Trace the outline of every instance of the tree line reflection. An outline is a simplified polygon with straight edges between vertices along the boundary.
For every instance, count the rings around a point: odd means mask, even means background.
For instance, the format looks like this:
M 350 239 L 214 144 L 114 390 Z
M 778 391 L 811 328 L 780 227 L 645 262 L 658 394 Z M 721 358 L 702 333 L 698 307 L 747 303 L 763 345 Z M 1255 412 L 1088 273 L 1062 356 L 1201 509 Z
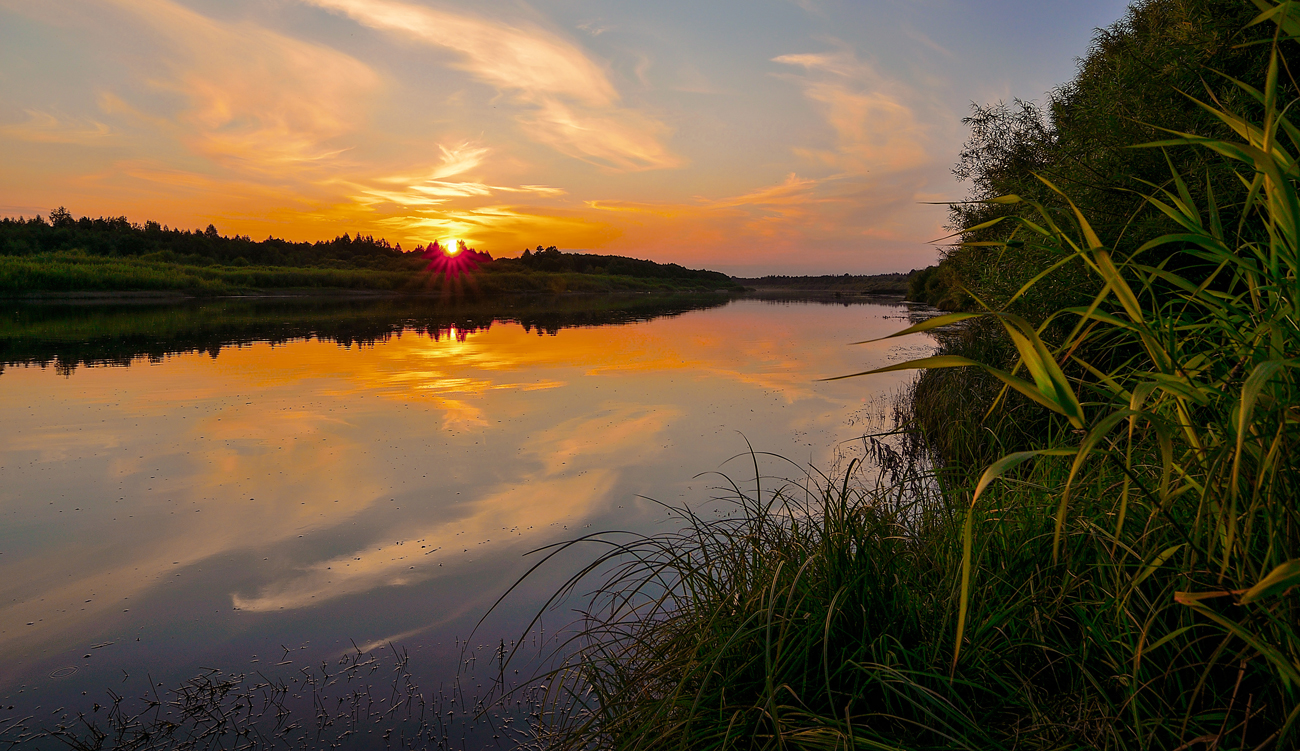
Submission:
M 67 376 L 82 366 L 127 366 L 140 359 L 156 362 L 175 354 L 204 353 L 216 359 L 224 348 L 260 343 L 275 345 L 306 339 L 330 340 L 346 348 L 372 346 L 408 332 L 440 341 L 449 337 L 461 341 L 498 323 L 513 323 L 541 336 L 557 334 L 562 329 L 626 324 L 725 305 L 731 299 L 727 294 L 695 293 L 678 295 L 575 296 L 571 297 L 536 296 L 454 303 L 428 299 L 353 299 L 321 298 L 238 300 L 177 303 L 142 302 L 86 303 L 7 303 L 0 313 L 0 372 L 13 365 L 50 367 Z

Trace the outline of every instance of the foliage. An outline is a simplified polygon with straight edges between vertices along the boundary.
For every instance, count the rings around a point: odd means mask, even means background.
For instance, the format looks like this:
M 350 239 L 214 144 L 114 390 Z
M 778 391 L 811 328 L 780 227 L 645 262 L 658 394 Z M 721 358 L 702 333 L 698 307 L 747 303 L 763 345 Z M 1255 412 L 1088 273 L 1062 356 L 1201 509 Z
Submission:
M 1131 148 L 1134 144 L 1157 140 L 1167 128 L 1206 137 L 1228 135 L 1221 122 L 1194 103 L 1188 95 L 1217 100 L 1222 107 L 1253 117 L 1260 109 L 1232 80 L 1263 81 L 1267 62 L 1259 44 L 1270 39 L 1266 26 L 1247 26 L 1259 9 L 1238 0 L 1140 0 L 1114 25 L 1098 32 L 1074 79 L 1051 93 L 1045 106 L 1023 101 L 975 107 L 966 121 L 972 132 L 953 174 L 970 183 L 969 203 L 954 205 L 950 224 L 961 232 L 962 244 L 947 249 L 924 300 L 953 311 L 1003 307 L 1036 273 L 1063 260 L 1051 248 L 997 244 L 999 228 L 987 223 L 1001 216 L 1024 216 L 1027 205 L 989 202 L 998 196 L 1017 195 L 1046 208 L 1058 222 L 1066 220 L 1071 210 L 1038 176 L 1066 192 L 1099 232 L 1112 239 L 1112 250 L 1125 259 L 1146 239 L 1171 231 L 1177 225 L 1142 199 L 1152 186 L 1168 182 L 1170 158 L 1177 172 L 1202 177 L 1188 185 L 1194 199 L 1204 200 L 1207 188 L 1222 198 L 1236 187 L 1232 171 L 1200 151 L 1186 150 L 1169 153 Z M 1059 307 L 1085 303 L 1097 290 L 1096 281 L 1079 262 L 1064 263 L 1016 299 L 1009 309 L 1037 323 Z M 1219 206 L 1225 225 L 1234 225 L 1241 215 L 1241 205 L 1221 201 Z M 1172 244 L 1155 250 L 1178 264 L 1179 246 Z M 1281 93 L 1294 93 L 1294 85 L 1283 79 Z
M 329 288 L 383 290 L 399 290 L 410 283 L 413 272 L 373 270 L 360 268 L 266 267 L 243 265 L 224 266 L 179 264 L 152 258 L 124 258 L 89 256 L 79 253 L 44 253 L 20 257 L 0 256 L 0 294 L 19 294 L 35 292 L 136 291 L 182 291 L 199 294 L 221 294 L 261 288 Z
M 383 291 L 396 293 L 481 296 L 536 292 L 553 293 L 662 292 L 739 289 L 730 278 L 717 272 L 684 270 L 677 266 L 610 256 L 593 256 L 619 262 L 567 271 L 545 271 L 501 260 L 492 263 L 489 255 L 469 249 L 454 258 L 479 261 L 468 273 L 447 273 L 447 267 L 433 264 L 421 254 L 424 249 L 378 261 L 358 256 L 347 262 L 330 257 L 310 265 L 266 266 L 250 264 L 242 255 L 225 264 L 195 254 L 181 256 L 169 250 L 136 255 L 98 255 L 78 249 L 0 256 L 0 294 L 137 291 L 170 291 L 201 295 L 231 294 L 264 289 L 337 289 Z
M 0 218 L 0 256 L 26 257 L 73 251 L 92 256 L 139 259 L 196 266 L 209 265 L 253 265 L 291 267 L 347 268 L 398 271 L 419 268 L 418 255 L 406 253 L 382 239 L 344 234 L 330 241 L 293 242 L 270 237 L 263 241 L 254 241 L 246 236 L 222 236 L 211 223 L 204 231 L 173 229 L 152 221 L 137 225 L 122 217 L 73 219 L 67 210 L 61 207 L 51 212 L 49 223 L 40 218 Z
M 558 748 L 1243 748 L 1290 749 L 1300 743 L 1300 427 L 1300 130 L 1289 120 L 1292 87 L 1279 85 L 1290 40 L 1277 38 L 1265 53 L 1263 86 L 1234 83 L 1241 111 L 1220 100 L 1195 104 L 1235 135 L 1230 140 L 1180 132 L 1148 148 L 1198 152 L 1197 159 L 1166 161 L 1167 177 L 1142 199 L 1175 229 L 1154 234 L 1098 223 L 1044 178 L 1052 203 L 1012 195 L 997 201 L 1016 210 L 996 222 L 1015 231 L 981 246 L 995 253 L 1040 253 L 1089 276 L 1091 296 L 1031 321 L 1015 308 L 1055 267 L 1044 266 L 989 313 L 940 315 L 896 335 L 953 327 L 1001 332 L 1011 354 L 991 361 L 950 352 L 881 369 L 956 369 L 978 373 L 1002 400 L 1012 396 L 1041 416 L 1029 447 L 999 454 L 975 480 L 954 462 L 939 468 L 933 488 L 865 489 L 844 477 L 764 494 L 733 488 L 739 514 L 712 520 L 682 508 L 683 532 L 618 543 L 581 576 L 602 575 L 575 641 L 575 655 L 549 675 L 554 711 L 541 719 L 547 742 Z M 1259 0 L 1258 26 L 1300 37 L 1300 8 Z M 1215 187 L 1225 171 L 1236 179 L 1235 203 Z
M 459 242 L 454 273 L 450 273 L 442 247 L 436 242 L 406 252 L 382 239 L 344 234 L 331 241 L 298 243 L 272 238 L 258 242 L 246 236 L 222 237 L 212 224 L 202 231 L 172 229 L 151 221 L 139 226 L 123 218 L 75 219 L 62 206 L 45 219 L 0 218 L 0 293 L 177 290 L 210 295 L 262 288 L 336 288 L 418 292 L 443 291 L 464 294 L 498 294 L 512 292 L 601 292 L 739 288 L 726 274 L 616 256 L 562 253 L 553 247 L 525 253 L 522 259 L 494 259 Z
M 910 281 L 918 272 L 914 270 L 906 273 L 890 273 L 871 275 L 850 275 L 794 276 L 772 275 L 756 278 L 738 278 L 738 282 L 760 291 L 830 292 L 842 294 L 891 295 L 905 294 L 908 290 Z
M 539 245 L 535 252 L 526 248 L 518 259 L 501 259 L 497 261 L 503 270 L 534 271 L 620 276 L 647 279 L 672 279 L 689 280 L 709 286 L 735 286 L 728 276 L 719 272 L 687 269 L 677 264 L 662 264 L 646 260 L 616 256 L 580 253 L 563 253 L 554 246 L 544 248 Z

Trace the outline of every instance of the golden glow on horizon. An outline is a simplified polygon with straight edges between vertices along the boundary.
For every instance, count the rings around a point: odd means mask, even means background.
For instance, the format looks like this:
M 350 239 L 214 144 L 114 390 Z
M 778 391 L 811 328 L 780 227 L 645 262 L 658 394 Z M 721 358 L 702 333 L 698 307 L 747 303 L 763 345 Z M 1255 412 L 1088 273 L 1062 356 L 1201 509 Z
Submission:
M 51 0 L 50 4 L 0 0 L 0 29 L 15 15 L 33 44 L 83 50 L 82 72 L 47 64 L 32 89 L 58 93 L 54 100 L 0 87 L 10 111 L 0 113 L 0 152 L 13 157 L 0 170 L 0 216 L 43 215 L 62 204 L 76 216 L 118 216 L 196 230 L 212 222 L 221 234 L 311 242 L 343 235 L 370 235 L 409 247 L 441 235 L 474 239 L 472 246 L 501 258 L 538 245 L 631 256 L 741 274 L 897 271 L 930 264 L 935 254 L 928 241 L 943 234 L 945 188 L 960 121 L 893 68 L 858 53 L 858 44 L 772 36 L 747 70 L 658 54 L 605 45 L 607 22 L 586 21 L 568 30 L 542 8 L 489 18 L 462 0 L 428 6 L 413 0 L 298 0 L 294 21 L 250 11 L 207 15 L 182 0 Z M 132 29 L 132 47 L 87 31 L 103 24 Z M 439 75 L 415 75 L 433 61 Z M 757 132 L 779 134 L 780 142 L 764 141 Z M 459 254 L 453 238 L 445 255 Z
M 451 239 L 442 245 L 445 255 L 450 256 L 456 256 L 460 251 L 459 239 Z

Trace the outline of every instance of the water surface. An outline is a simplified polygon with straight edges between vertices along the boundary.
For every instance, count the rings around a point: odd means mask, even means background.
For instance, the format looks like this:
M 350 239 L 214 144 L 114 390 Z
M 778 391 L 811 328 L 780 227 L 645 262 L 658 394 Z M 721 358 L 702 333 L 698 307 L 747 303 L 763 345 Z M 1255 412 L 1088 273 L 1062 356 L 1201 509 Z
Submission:
M 147 672 L 159 683 L 183 679 L 202 667 L 287 670 L 389 642 L 405 645 L 435 684 L 457 669 L 460 640 L 529 563 L 528 550 L 601 529 L 651 530 L 664 522 L 664 510 L 646 498 L 677 504 L 707 502 L 721 470 L 745 479 L 753 470 L 729 459 L 752 447 L 825 469 L 858 450 L 854 438 L 889 427 L 892 400 L 912 377 L 906 373 L 840 381 L 819 380 L 926 354 L 930 345 L 916 337 L 847 347 L 906 327 L 907 309 L 889 304 L 825 304 L 687 297 L 674 301 L 527 301 L 498 309 L 387 302 L 228 302 L 181 306 L 8 307 L 0 327 L 0 649 L 0 697 L 6 704 L 59 705 Z M 526 586 L 476 637 L 487 643 L 514 637 L 564 570 Z

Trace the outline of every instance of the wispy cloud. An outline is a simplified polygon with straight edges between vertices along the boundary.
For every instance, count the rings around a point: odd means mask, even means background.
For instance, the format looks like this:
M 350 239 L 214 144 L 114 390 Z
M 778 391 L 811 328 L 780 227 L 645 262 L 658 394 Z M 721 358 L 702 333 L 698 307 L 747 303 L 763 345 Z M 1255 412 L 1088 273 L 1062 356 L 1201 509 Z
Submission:
M 572 157 L 624 171 L 678 166 L 682 162 L 660 142 L 668 131 L 661 122 L 620 104 L 620 96 L 603 69 L 571 42 L 545 29 L 513 25 L 391 0 L 303 0 L 308 3 L 344 15 L 366 26 L 423 44 L 452 50 L 461 56 L 456 66 L 500 91 L 507 92 L 526 109 L 518 118 L 527 136 Z
M 587 20 L 577 24 L 577 28 L 586 32 L 593 36 L 598 36 L 610 30 L 612 28 L 596 20 Z
M 179 94 L 189 105 L 176 117 L 176 133 L 193 151 L 240 172 L 280 173 L 330 159 L 347 148 L 336 140 L 363 127 L 368 109 L 359 105 L 380 87 L 380 79 L 367 65 L 337 50 L 288 37 L 257 25 L 216 21 L 169 0 L 115 0 L 117 5 L 136 14 L 140 21 L 156 30 L 169 50 L 164 65 L 150 77 L 155 87 Z
M 48 112 L 30 109 L 24 111 L 29 119 L 25 122 L 0 126 L 0 136 L 30 142 L 88 145 L 98 145 L 104 143 L 107 138 L 113 135 L 113 131 L 108 125 L 88 118 L 60 117 Z
M 479 166 L 490 152 L 489 148 L 481 144 L 466 142 L 450 146 L 442 144 L 437 145 L 442 156 L 439 164 L 417 176 L 399 175 L 381 178 L 384 182 L 412 184 L 427 180 L 440 180 L 467 172 Z
M 366 206 L 386 202 L 405 207 L 437 206 L 456 198 L 486 197 L 501 193 L 558 196 L 565 194 L 562 189 L 542 185 L 500 186 L 472 180 L 447 180 L 479 166 L 490 152 L 489 148 L 476 144 L 464 143 L 453 147 L 438 145 L 442 155 L 441 163 L 414 175 L 409 174 L 384 176 L 373 179 L 374 186 L 353 183 L 352 187 L 356 190 L 355 200 Z M 380 187 L 387 185 L 401 186 L 392 188 Z
M 804 149 L 801 153 L 835 168 L 858 174 L 905 171 L 923 166 L 932 160 L 927 148 L 928 139 L 925 127 L 908 103 L 905 89 L 878 74 L 873 67 L 858 59 L 850 50 L 841 49 L 834 52 L 781 55 L 772 61 L 804 69 L 804 73 L 797 78 L 807 97 L 818 104 L 837 135 L 836 149 Z

